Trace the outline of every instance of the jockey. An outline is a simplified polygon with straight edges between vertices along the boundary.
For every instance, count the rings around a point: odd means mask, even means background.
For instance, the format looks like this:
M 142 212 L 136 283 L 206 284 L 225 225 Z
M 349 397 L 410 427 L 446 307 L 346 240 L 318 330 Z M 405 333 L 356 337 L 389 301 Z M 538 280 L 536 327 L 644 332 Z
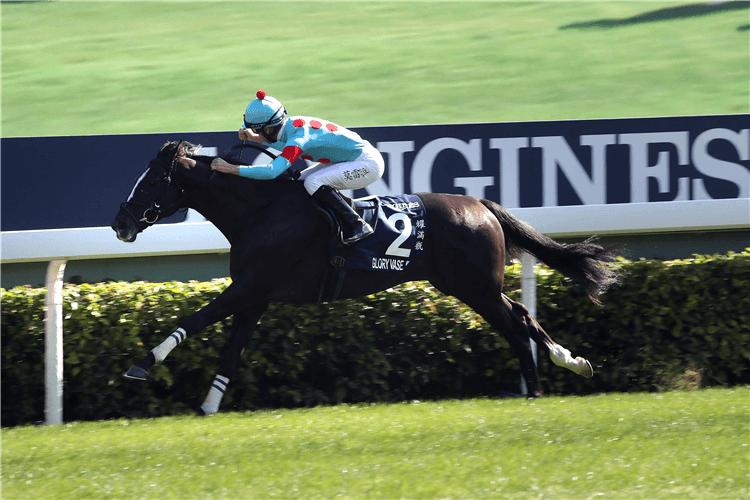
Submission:
M 307 191 L 318 203 L 328 206 L 338 215 L 343 224 L 343 243 L 348 245 L 369 236 L 374 231 L 342 197 L 338 190 L 363 188 L 382 177 L 384 170 L 384 161 L 378 150 L 357 134 L 345 128 L 320 119 L 303 116 L 287 117 L 287 111 L 279 101 L 260 90 L 246 109 L 243 126 L 239 129 L 239 138 L 267 145 L 282 152 L 272 163 L 264 165 L 233 165 L 217 157 L 211 164 L 212 169 L 249 178 L 266 180 L 275 178 L 290 167 L 299 157 L 316 163 L 301 172 L 300 177 Z

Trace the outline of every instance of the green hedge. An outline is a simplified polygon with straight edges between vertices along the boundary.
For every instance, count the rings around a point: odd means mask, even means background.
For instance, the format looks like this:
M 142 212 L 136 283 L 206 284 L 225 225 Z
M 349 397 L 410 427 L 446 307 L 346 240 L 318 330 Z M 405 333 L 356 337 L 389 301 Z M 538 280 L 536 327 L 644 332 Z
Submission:
M 519 364 L 505 340 L 467 307 L 424 283 L 410 283 L 373 296 L 322 305 L 296 306 L 273 304 L 254 333 L 238 374 L 232 379 L 221 408 L 237 410 L 326 404 L 495 395 L 502 391 L 518 392 Z M 584 379 L 551 364 L 544 352 L 538 357 L 544 391 L 559 394 L 656 390 L 687 370 L 701 375 L 703 385 L 733 385 L 750 382 L 750 249 L 742 253 L 669 262 L 650 261 L 622 262 L 623 282 L 603 297 L 604 307 L 593 306 L 579 289 L 554 271 L 538 268 L 538 319 L 554 340 L 592 361 L 597 373 L 593 379 Z M 230 331 L 231 320 L 223 321 L 184 341 L 164 362 L 152 369 L 152 380 L 143 383 L 121 377 L 130 365 L 171 334 L 182 319 L 214 298 L 229 284 L 228 279 L 205 283 L 118 283 L 64 286 L 64 419 L 79 420 L 152 416 L 190 412 L 200 405 L 217 370 L 220 350 Z M 44 420 L 44 290 L 20 287 L 2 291 L 2 426 Z M 519 265 L 507 271 L 506 294 L 519 300 Z
M 668 387 L 674 378 L 695 371 L 700 373 L 703 386 L 750 384 L 750 248 L 741 253 L 730 253 L 724 256 L 697 256 L 693 259 L 664 262 L 645 260 L 622 265 L 623 282 L 603 297 L 603 307 L 589 306 L 579 289 L 560 279 L 556 273 L 541 272 L 538 281 L 539 320 L 551 336 L 573 351 L 589 359 L 595 367 L 596 375 L 592 380 L 585 380 L 548 363 L 540 371 L 547 392 L 572 393 L 647 391 Z

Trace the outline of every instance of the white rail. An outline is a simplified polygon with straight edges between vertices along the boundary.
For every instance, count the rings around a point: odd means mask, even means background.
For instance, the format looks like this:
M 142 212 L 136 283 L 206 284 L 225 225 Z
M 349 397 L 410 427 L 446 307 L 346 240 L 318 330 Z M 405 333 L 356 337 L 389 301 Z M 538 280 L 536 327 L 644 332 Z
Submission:
M 595 205 L 509 209 L 515 216 L 551 237 L 575 237 L 596 234 L 601 235 L 750 228 L 750 198 L 742 199 L 689 201 L 654 203 Z M 229 244 L 220 232 L 209 222 L 156 225 L 140 234 L 135 244 L 118 241 L 111 229 L 107 227 L 2 232 L 2 263 L 31 262 L 39 261 L 105 259 L 154 255 L 217 253 L 229 251 Z
M 63 277 L 67 261 L 61 260 L 56 260 L 49 263 L 46 276 L 45 325 L 45 417 L 46 425 L 61 425 L 63 421 L 63 299 L 62 295 Z
M 521 285 L 521 301 L 528 309 L 531 316 L 536 318 L 536 298 L 537 284 L 535 272 L 536 259 L 528 253 L 524 252 L 521 259 L 522 266 Z M 530 341 L 534 363 L 537 364 L 537 344 L 532 338 Z M 521 395 L 528 395 L 528 390 L 527 383 L 523 374 L 521 377 Z

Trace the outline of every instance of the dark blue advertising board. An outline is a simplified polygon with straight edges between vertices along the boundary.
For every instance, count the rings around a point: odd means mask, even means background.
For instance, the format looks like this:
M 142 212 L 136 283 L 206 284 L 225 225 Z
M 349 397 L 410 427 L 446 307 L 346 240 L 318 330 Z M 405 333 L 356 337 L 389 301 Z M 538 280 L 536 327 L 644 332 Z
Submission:
M 427 191 L 463 194 L 490 199 L 510 208 L 669 202 L 712 199 L 750 198 L 750 115 L 709 116 L 473 124 L 352 128 L 381 151 L 387 164 L 384 178 L 353 195 L 413 193 Z M 3 138 L 0 149 L 2 170 L 2 231 L 95 227 L 108 226 L 137 179 L 165 141 L 183 139 L 203 145 L 220 155 L 239 142 L 236 131 L 220 132 L 24 138 Z M 258 155 L 247 150 L 242 159 L 253 160 Z M 165 222 L 180 222 L 185 215 L 178 215 Z M 268 161 L 264 154 L 255 163 Z

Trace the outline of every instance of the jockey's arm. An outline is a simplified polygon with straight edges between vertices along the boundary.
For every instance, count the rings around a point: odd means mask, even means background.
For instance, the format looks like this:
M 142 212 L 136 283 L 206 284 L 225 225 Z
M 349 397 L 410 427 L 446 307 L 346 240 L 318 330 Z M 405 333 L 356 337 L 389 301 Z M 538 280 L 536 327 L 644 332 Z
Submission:
M 211 164 L 212 169 L 227 173 L 233 174 L 248 178 L 264 180 L 269 180 L 274 179 L 290 167 L 302 153 L 301 148 L 294 146 L 285 147 L 281 155 L 275 159 L 272 163 L 264 165 L 232 165 L 220 158 L 214 159 Z
M 291 163 L 285 158 L 279 155 L 271 164 L 252 166 L 240 166 L 239 169 L 238 174 L 242 177 L 265 180 L 269 180 L 274 179 L 290 167 Z

